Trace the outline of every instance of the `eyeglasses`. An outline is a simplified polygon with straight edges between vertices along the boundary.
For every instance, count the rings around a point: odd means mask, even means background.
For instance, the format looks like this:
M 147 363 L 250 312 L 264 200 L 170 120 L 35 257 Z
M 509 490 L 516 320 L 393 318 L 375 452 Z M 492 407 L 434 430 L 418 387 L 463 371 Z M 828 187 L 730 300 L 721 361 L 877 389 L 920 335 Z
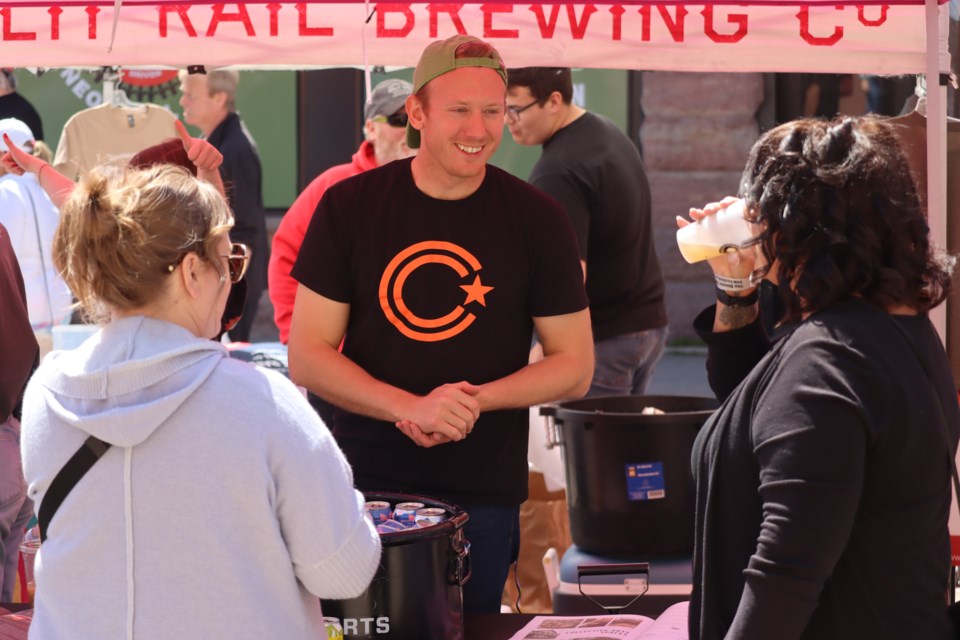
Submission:
M 222 255 L 218 257 L 227 258 L 228 269 L 227 273 L 221 273 L 221 285 L 226 282 L 228 276 L 232 284 L 240 282 L 243 278 L 248 268 L 251 255 L 251 251 L 246 245 L 239 243 L 231 243 L 229 255 Z M 176 262 L 167 266 L 166 271 L 171 274 L 187 255 L 189 251 L 180 255 Z
M 538 99 L 523 107 L 510 106 L 506 107 L 506 120 L 511 123 L 517 123 L 520 119 L 520 114 L 539 103 Z
M 251 252 L 247 246 L 241 243 L 231 243 L 230 255 L 219 256 L 227 259 L 228 267 L 228 273 L 231 283 L 235 284 L 241 281 L 248 269 Z
M 408 116 L 405 110 L 402 110 L 388 116 L 376 116 L 372 119 L 376 122 L 386 123 L 392 127 L 401 128 L 407 126 Z

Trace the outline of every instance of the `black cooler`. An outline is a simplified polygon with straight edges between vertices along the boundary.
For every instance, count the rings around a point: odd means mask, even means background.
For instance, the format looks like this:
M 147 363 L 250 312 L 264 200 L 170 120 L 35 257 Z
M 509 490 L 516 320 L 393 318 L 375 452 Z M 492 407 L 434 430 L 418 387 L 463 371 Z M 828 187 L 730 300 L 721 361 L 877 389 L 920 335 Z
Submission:
M 469 545 L 463 534 L 463 525 L 468 521 L 468 514 L 455 505 L 422 496 L 393 493 L 365 492 L 366 501 L 386 501 L 393 505 L 404 502 L 421 502 L 427 507 L 438 507 L 447 511 L 449 519 L 437 524 L 381 534 L 383 550 L 380 565 L 368 589 L 360 596 L 347 600 L 323 600 L 321 604 L 324 618 L 336 618 L 343 630 L 345 640 L 464 640 L 462 586 L 470 576 Z
M 608 396 L 567 402 L 541 408 L 541 413 L 553 419 L 554 425 L 550 427 L 550 439 L 562 447 L 572 540 L 582 552 L 595 555 L 648 560 L 655 558 L 677 558 L 693 552 L 695 489 L 691 472 L 691 453 L 694 440 L 701 426 L 720 404 L 713 398 L 677 396 Z M 663 413 L 645 414 L 645 408 L 653 408 Z

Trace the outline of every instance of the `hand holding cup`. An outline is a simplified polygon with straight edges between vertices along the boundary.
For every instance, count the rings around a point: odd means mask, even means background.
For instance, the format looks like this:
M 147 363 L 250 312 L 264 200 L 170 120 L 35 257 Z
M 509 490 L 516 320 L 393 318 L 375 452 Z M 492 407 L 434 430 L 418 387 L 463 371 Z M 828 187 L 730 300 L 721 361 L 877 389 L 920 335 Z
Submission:
M 706 204 L 703 208 L 690 208 L 689 213 L 692 222 L 677 215 L 677 241 L 682 255 L 687 262 L 692 263 L 706 260 L 716 275 L 742 279 L 748 278 L 754 269 L 756 258 L 756 248 L 747 245 L 755 234 L 749 222 L 744 219 L 744 200 L 728 196 L 720 201 Z

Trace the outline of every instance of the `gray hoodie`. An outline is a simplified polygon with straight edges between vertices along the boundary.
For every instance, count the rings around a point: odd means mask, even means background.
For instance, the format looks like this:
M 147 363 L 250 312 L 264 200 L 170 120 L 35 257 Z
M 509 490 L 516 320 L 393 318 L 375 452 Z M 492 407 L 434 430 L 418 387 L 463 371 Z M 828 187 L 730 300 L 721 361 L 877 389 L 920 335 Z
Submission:
M 90 434 L 113 445 L 74 488 L 52 520 L 38 559 L 36 607 L 30 638 L 316 638 L 323 626 L 317 597 L 344 598 L 361 594 L 378 566 L 380 538 L 363 514 L 363 496 L 353 489 L 352 472 L 330 434 L 298 390 L 281 375 L 229 359 L 223 345 L 198 338 L 178 325 L 139 316 L 113 321 L 75 351 L 51 353 L 32 380 L 25 396 L 22 442 L 24 466 L 30 495 L 39 506 L 52 479 Z

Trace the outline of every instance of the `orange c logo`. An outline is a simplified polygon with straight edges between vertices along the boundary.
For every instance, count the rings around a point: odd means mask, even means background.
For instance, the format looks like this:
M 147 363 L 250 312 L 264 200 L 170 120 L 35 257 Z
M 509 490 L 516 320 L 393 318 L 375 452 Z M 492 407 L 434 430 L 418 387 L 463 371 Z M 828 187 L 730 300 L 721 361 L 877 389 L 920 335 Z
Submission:
M 477 317 L 463 307 L 473 301 L 485 307 L 485 295 L 494 288 L 483 285 L 478 274 L 482 267 L 478 260 L 469 252 L 455 244 L 438 241 L 425 241 L 411 246 L 397 254 L 385 268 L 379 287 L 379 297 L 382 310 L 390 323 L 406 337 L 423 342 L 436 342 L 451 338 L 459 334 L 472 324 Z M 405 304 L 403 298 L 403 287 L 406 281 L 415 270 L 427 264 L 440 264 L 451 268 L 462 278 L 466 278 L 472 273 L 476 274 L 472 283 L 459 285 L 467 294 L 463 303 L 439 318 L 422 318 L 413 313 Z

